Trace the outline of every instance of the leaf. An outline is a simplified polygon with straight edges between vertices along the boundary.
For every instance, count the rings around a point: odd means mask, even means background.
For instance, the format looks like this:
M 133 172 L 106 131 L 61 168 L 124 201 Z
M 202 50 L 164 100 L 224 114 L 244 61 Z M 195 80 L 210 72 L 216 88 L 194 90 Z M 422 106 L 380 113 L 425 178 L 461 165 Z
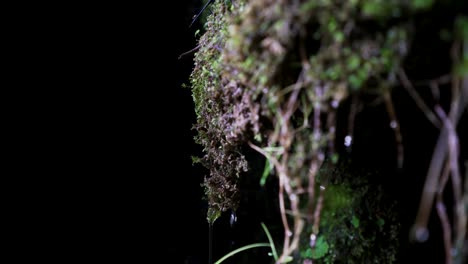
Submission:
M 271 253 L 275 259 L 276 262 L 278 259 L 278 257 L 276 249 L 272 238 L 270 233 L 267 228 L 265 224 L 262 222 L 261 224 L 263 229 L 264 229 L 265 234 L 266 234 L 269 241 L 270 246 L 272 251 Z
M 359 67 L 361 62 L 359 57 L 357 55 L 353 55 L 349 57 L 347 61 L 347 66 L 348 70 L 352 71 L 358 68 Z
M 221 212 L 220 211 L 213 208 L 209 208 L 208 211 L 207 216 L 207 220 L 209 224 L 213 224 L 216 220 L 221 214 Z
M 247 245 L 232 251 L 224 256 L 222 258 L 215 262 L 215 264 L 219 264 L 221 263 L 228 258 L 238 253 L 246 250 L 249 249 L 257 247 L 269 247 L 269 244 L 267 243 L 257 243 L 253 244 Z
M 314 259 L 318 259 L 321 258 L 327 254 L 329 247 L 328 243 L 324 240 L 323 236 L 321 236 L 317 239 L 316 243 L 315 248 L 312 249 L 312 256 L 310 256 Z
M 412 3 L 413 8 L 418 9 L 426 9 L 430 7 L 433 3 L 435 1 L 431 0 L 413 0 Z
M 199 163 L 201 163 L 202 159 L 199 157 L 195 156 L 191 156 L 192 161 L 192 165 Z
M 354 227 L 357 228 L 359 227 L 360 223 L 359 219 L 354 215 L 353 216 L 351 222 Z
M 380 227 L 378 228 L 382 228 L 385 223 L 385 220 L 381 218 L 378 218 L 377 223 L 377 225 Z
M 270 159 L 266 159 L 265 164 L 265 166 L 260 183 L 261 186 L 263 187 L 265 184 L 267 179 L 270 174 L 271 170 L 272 172 L 273 167 L 272 163 L 268 160 Z

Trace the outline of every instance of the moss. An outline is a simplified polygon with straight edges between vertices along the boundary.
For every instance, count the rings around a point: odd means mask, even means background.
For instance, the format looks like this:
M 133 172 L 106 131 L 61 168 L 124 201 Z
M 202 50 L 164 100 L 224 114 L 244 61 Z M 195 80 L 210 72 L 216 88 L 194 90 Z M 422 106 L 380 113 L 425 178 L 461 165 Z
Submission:
M 216 1 L 212 8 L 212 13 L 207 19 L 205 26 L 206 31 L 199 41 L 200 48 L 195 57 L 195 67 L 191 75 L 192 92 L 197 118 L 197 123 L 194 127 L 198 132 L 195 141 L 203 146 L 205 155 L 200 161 L 204 165 L 210 169 L 210 176 L 205 179 L 205 191 L 210 207 L 207 218 L 211 224 L 220 216 L 221 212 L 231 209 L 236 209 L 238 205 L 238 187 L 237 179 L 241 173 L 247 170 L 247 166 L 244 156 L 240 154 L 238 142 L 231 137 L 232 130 L 233 110 L 230 103 L 225 100 L 227 96 L 223 87 L 222 71 L 223 67 L 222 53 L 227 37 L 227 22 L 228 12 L 225 5 L 220 1 Z
M 228 209 L 236 210 L 239 203 L 239 177 L 243 177 L 249 166 L 242 152 L 249 146 L 264 154 L 272 166 L 265 169 L 261 178 L 265 179 L 270 174 L 283 175 L 287 191 L 299 198 L 306 186 L 315 184 L 315 171 L 330 157 L 336 165 L 339 161 L 335 146 L 336 111 L 350 95 L 360 96 L 371 93 L 381 95 L 397 84 L 395 76 L 407 53 L 410 42 L 411 16 L 432 6 L 432 0 L 405 1 L 401 0 L 355 0 L 351 1 L 329 0 L 294 1 L 290 0 L 253 0 L 235 1 L 232 6 L 221 0 L 216 0 L 212 6 L 212 12 L 205 25 L 206 32 L 200 38 L 200 48 L 195 57 L 195 66 L 191 78 L 197 121 L 194 127 L 198 132 L 196 141 L 203 146 L 204 155 L 199 161 L 211 171 L 205 182 L 205 192 L 209 203 L 208 220 L 212 224 L 220 214 Z M 349 258 L 351 264 L 365 259 L 375 263 L 380 257 L 391 262 L 395 255 L 394 244 L 397 228 L 395 217 L 377 208 L 383 198 L 378 186 L 371 186 L 364 182 L 360 185 L 348 178 L 327 187 L 322 218 L 320 225 L 319 247 L 315 249 L 302 245 L 302 258 L 314 258 L 327 264 Z M 302 194 L 299 212 L 307 215 L 308 225 L 300 234 L 309 236 L 316 231 L 311 229 L 315 221 L 311 214 L 317 203 L 315 195 L 306 198 Z M 368 233 L 374 228 L 383 232 L 383 236 Z M 387 245 L 379 243 L 385 239 L 391 242 Z M 466 64 L 460 64 L 460 71 L 464 71 Z M 373 257 L 367 253 L 370 249 L 374 250 Z M 296 214 L 295 223 L 302 221 Z
M 397 204 L 386 196 L 379 185 L 369 183 L 367 179 L 378 176 L 378 173 L 352 171 L 345 165 L 340 165 L 331 172 L 325 172 L 333 174 L 332 181 L 328 186 L 325 192 L 324 206 L 322 213 L 318 235 L 315 247 L 311 248 L 308 244 L 309 238 L 304 238 L 300 255 L 303 259 L 313 259 L 315 263 L 396 263 L 399 246 L 398 240 L 400 228 L 399 219 L 396 208 Z M 325 253 L 323 247 L 327 248 Z

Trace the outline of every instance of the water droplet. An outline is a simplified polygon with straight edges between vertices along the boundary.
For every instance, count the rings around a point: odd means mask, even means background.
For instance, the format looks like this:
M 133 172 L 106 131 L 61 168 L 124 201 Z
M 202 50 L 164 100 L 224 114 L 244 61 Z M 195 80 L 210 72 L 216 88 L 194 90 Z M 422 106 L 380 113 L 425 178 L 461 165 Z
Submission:
M 352 137 L 349 135 L 348 135 L 345 137 L 344 144 L 346 147 L 350 147 L 352 143 Z
M 317 141 L 320 139 L 321 135 L 321 133 L 319 132 L 315 132 L 314 135 L 314 140 L 318 140 Z
M 290 231 L 287 231 L 286 235 L 290 237 L 294 234 Z
M 324 186 L 320 186 L 321 191 L 322 190 L 325 190 L 325 187 Z
M 233 211 L 232 210 L 230 217 L 230 222 L 231 228 L 237 221 L 237 216 L 235 212 Z
M 293 201 L 295 201 L 297 197 L 296 194 L 291 194 L 290 196 L 290 200 Z
M 415 239 L 419 242 L 426 242 L 429 237 L 429 233 L 427 229 L 428 228 L 418 227 L 415 232 Z
M 310 246 L 313 247 L 315 246 L 316 240 L 316 236 L 315 234 L 311 234 L 310 239 Z
M 397 128 L 398 124 L 395 120 L 392 120 L 390 123 L 390 127 L 393 129 Z
M 331 106 L 336 109 L 337 107 L 338 109 L 339 104 L 338 100 L 334 100 L 331 102 Z
M 318 154 L 318 159 L 321 161 L 323 161 L 325 158 L 324 152 L 323 154 L 322 152 Z

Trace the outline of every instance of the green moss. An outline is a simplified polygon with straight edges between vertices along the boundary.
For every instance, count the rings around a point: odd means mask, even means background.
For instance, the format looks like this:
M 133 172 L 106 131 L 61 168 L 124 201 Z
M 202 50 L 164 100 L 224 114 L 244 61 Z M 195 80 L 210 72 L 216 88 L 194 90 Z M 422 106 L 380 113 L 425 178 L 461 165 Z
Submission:
M 333 165 L 339 164 L 338 155 L 332 147 L 335 134 L 328 126 L 336 126 L 334 118 L 339 105 L 351 95 L 360 95 L 369 91 L 378 95 L 382 87 L 391 88 L 397 71 L 406 55 L 410 41 L 408 37 L 412 15 L 431 6 L 432 0 L 420 0 L 411 2 L 400 0 L 355 0 L 351 1 L 329 0 L 289 1 L 268 1 L 250 0 L 236 1 L 233 6 L 222 0 L 216 0 L 205 23 L 205 31 L 199 40 L 200 48 L 196 54 L 191 81 L 197 121 L 194 127 L 197 131 L 196 141 L 203 146 L 204 156 L 197 160 L 211 171 L 204 184 L 209 207 L 207 219 L 211 224 L 227 209 L 236 209 L 239 203 L 239 178 L 244 176 L 249 167 L 243 151 L 254 143 L 269 160 L 263 173 L 259 172 L 259 181 L 263 186 L 269 174 L 285 174 L 293 191 L 298 191 L 299 185 L 307 185 L 310 178 L 310 162 L 318 157 L 329 155 Z M 327 185 L 317 245 L 313 250 L 306 241 L 302 246 L 302 257 L 315 259 L 320 263 L 330 263 L 347 258 L 353 263 L 368 263 L 361 260 L 377 261 L 379 257 L 391 260 L 395 258 L 395 239 L 398 227 L 390 210 L 383 212 L 378 209 L 383 198 L 378 186 L 355 184 L 361 177 L 356 177 L 355 181 L 347 179 Z M 299 209 L 303 212 L 317 201 L 313 199 L 304 198 Z M 328 122 L 316 128 L 314 124 L 314 110 Z M 369 232 L 373 227 L 385 234 L 380 237 Z M 303 230 L 302 235 L 309 236 L 312 229 Z M 374 257 L 366 253 L 371 249 L 377 253 Z M 379 243 L 388 238 L 389 246 Z M 463 61 L 458 67 L 464 72 Z M 376 27 L 368 30 L 370 24 Z M 464 19 L 458 24 L 465 25 Z
M 332 181 L 325 190 L 325 197 L 317 240 L 314 250 L 309 246 L 307 236 L 304 240 L 300 256 L 304 259 L 314 259 L 314 263 L 395 263 L 399 245 L 398 238 L 400 226 L 396 209 L 396 203 L 384 196 L 381 187 L 367 183 L 367 178 L 373 177 L 368 173 L 359 173 L 351 170 L 345 166 L 341 165 L 331 172 L 321 172 L 325 173 L 332 173 Z M 327 243 L 325 252 L 323 243 Z

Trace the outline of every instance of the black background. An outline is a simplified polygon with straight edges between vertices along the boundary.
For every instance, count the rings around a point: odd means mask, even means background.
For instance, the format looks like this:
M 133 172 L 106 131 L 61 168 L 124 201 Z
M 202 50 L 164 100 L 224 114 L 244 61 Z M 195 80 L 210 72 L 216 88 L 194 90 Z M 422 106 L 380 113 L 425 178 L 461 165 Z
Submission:
M 147 3 L 143 4 L 118 2 L 84 7 L 85 11 L 77 13 L 72 27 L 66 27 L 72 36 L 73 48 L 69 59 L 73 65 L 66 79 L 79 89 L 72 95 L 74 112 L 73 119 L 69 116 L 73 135 L 70 139 L 72 145 L 66 147 L 73 156 L 63 155 L 68 164 L 63 164 L 67 171 L 72 170 L 76 177 L 69 186 L 73 186 L 74 192 L 64 190 L 64 195 L 73 197 L 73 202 L 62 206 L 71 212 L 64 224 L 69 232 L 63 235 L 68 243 L 60 243 L 61 253 L 65 253 L 67 259 L 111 261 L 122 261 L 128 263 L 208 263 L 208 226 L 205 219 L 206 205 L 202 199 L 203 190 L 200 185 L 206 172 L 201 167 L 192 165 L 191 156 L 200 154 L 201 150 L 193 141 L 194 132 L 191 128 L 195 121 L 194 107 L 189 88 L 182 88 L 182 84 L 189 84 L 189 77 L 193 64 L 193 53 L 179 60 L 179 55 L 196 47 L 195 32 L 201 25 L 195 24 L 189 28 L 193 15 L 200 9 L 201 1 L 179 0 Z

